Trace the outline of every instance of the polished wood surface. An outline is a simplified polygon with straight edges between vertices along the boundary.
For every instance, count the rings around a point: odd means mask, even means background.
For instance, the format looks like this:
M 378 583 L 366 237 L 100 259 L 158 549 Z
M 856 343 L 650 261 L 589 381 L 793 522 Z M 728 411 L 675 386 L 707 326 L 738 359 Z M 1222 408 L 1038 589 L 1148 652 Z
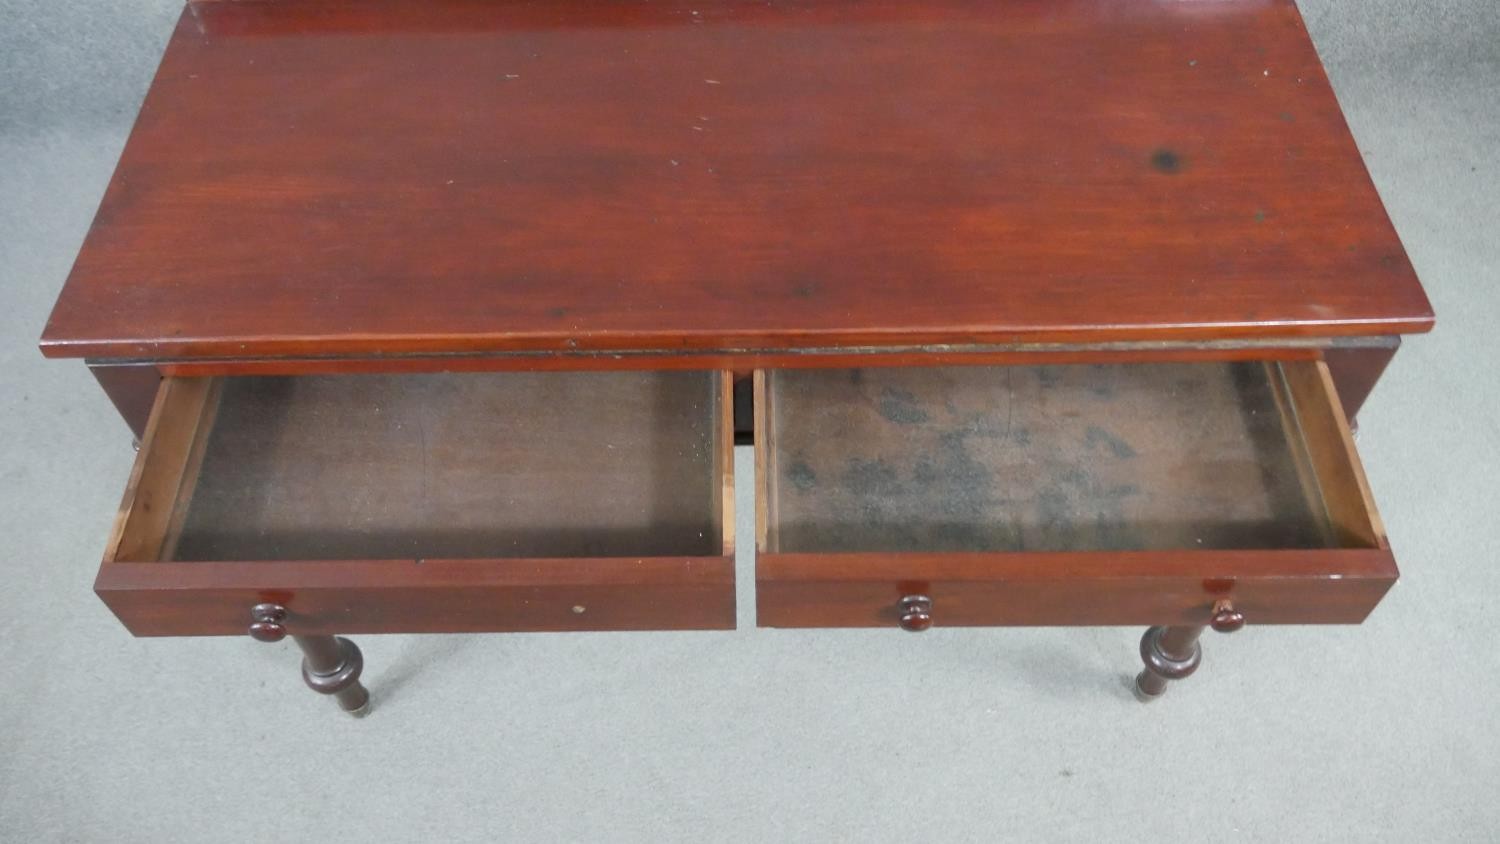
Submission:
M 404 560 L 103 563 L 94 590 L 130 632 L 138 636 L 246 636 L 250 608 L 267 600 L 284 604 L 289 614 L 283 625 L 291 634 L 485 632 L 733 629 L 735 622 L 735 570 L 731 557 L 578 559 Z
M 1229 360 L 1311 360 L 1332 349 L 1352 346 L 1362 348 L 1385 338 L 1361 337 L 1353 338 L 1303 338 L 1276 340 L 1245 340 L 1076 344 L 935 345 L 797 349 L 770 351 L 692 351 L 625 353 L 504 352 L 467 355 L 406 355 L 390 357 L 357 357 L 221 358 L 159 361 L 153 364 L 164 375 L 192 376 L 273 374 L 284 375 L 425 372 L 549 371 L 564 370 L 617 371 L 669 369 L 688 370 L 717 369 L 746 374 L 759 369 L 882 367 L 1034 363 L 1039 364 Z
M 1357 415 L 1399 349 L 1401 341 L 1399 337 L 1378 338 L 1382 343 L 1342 348 L 1330 348 L 1323 350 L 1322 355 L 1338 388 L 1338 394 L 1345 414 L 1352 426 L 1357 420 Z
M 305 684 L 314 691 L 334 698 L 341 710 L 358 716 L 364 714 L 370 701 L 369 691 L 360 683 L 363 666 L 363 658 L 359 648 L 347 639 L 326 635 L 293 637 L 303 653 L 302 673 Z
M 1205 628 L 1201 626 L 1161 627 L 1151 627 L 1144 633 L 1140 646 L 1144 669 L 1136 676 L 1135 687 L 1138 696 L 1144 700 L 1158 697 L 1164 693 L 1171 681 L 1182 680 L 1195 673 L 1201 661 L 1201 646 L 1198 641 Z
M 918 344 L 1109 341 L 1380 334 L 1427 330 L 1432 313 L 1363 165 L 1298 13 L 1290 0 L 1197 3 L 1082 0 L 725 3 L 253 0 L 188 5 L 42 342 L 48 355 L 154 359 L 548 351 L 763 350 Z
M 162 375 L 155 365 L 142 364 L 106 365 L 89 363 L 89 369 L 128 427 L 137 443 L 143 439 L 152 407 L 156 398 Z
M 1234 606 L 1257 624 L 1350 624 L 1362 622 L 1399 576 L 1394 560 L 1387 549 L 1111 552 L 758 554 L 756 564 L 757 624 L 766 627 L 898 627 L 901 599 L 914 593 L 931 597 L 932 626 L 1207 625 L 1217 599 L 1232 595 Z

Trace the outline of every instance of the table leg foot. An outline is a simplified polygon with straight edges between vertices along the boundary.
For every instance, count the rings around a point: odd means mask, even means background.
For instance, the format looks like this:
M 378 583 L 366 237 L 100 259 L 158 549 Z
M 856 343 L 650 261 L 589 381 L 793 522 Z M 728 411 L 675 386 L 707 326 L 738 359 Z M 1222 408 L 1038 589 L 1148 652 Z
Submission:
M 1195 672 L 1201 661 L 1201 646 L 1198 639 L 1206 627 L 1200 626 L 1158 627 L 1150 627 L 1141 638 L 1140 653 L 1145 667 L 1136 678 L 1134 689 L 1138 699 L 1145 702 L 1155 699 L 1164 693 L 1170 681 L 1183 679 Z
M 368 691 L 359 681 L 363 666 L 362 654 L 353 642 L 345 638 L 326 635 L 314 636 L 293 636 L 303 653 L 302 676 L 308 687 L 321 694 L 333 696 L 340 708 L 354 717 L 362 717 L 368 712 L 370 697 Z

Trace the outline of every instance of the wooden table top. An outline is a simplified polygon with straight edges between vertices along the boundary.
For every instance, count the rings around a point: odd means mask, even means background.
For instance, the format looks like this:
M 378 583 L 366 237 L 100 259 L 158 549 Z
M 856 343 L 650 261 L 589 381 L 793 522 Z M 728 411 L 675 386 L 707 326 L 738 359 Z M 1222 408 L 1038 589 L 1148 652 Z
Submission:
M 1370 180 L 1295 6 L 1287 0 L 1188 3 L 1141 0 L 878 0 L 595 2 L 588 0 L 245 0 L 188 5 L 41 343 L 48 355 L 168 359 L 562 350 L 761 350 L 938 344 L 1076 343 L 1392 334 L 1428 330 L 1433 313 Z

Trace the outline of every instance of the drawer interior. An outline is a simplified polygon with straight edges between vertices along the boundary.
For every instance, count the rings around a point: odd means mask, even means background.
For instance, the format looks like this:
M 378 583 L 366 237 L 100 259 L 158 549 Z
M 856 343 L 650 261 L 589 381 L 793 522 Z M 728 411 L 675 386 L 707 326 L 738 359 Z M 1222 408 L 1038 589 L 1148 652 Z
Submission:
M 773 371 L 759 374 L 760 474 L 758 525 L 760 550 L 770 553 L 1108 551 L 1376 547 L 1385 541 L 1325 367 L 1318 361 L 1176 363 Z
M 112 558 L 118 561 L 207 561 L 721 556 L 732 552 L 732 441 L 727 374 L 716 372 L 540 372 L 165 379 L 124 509 Z

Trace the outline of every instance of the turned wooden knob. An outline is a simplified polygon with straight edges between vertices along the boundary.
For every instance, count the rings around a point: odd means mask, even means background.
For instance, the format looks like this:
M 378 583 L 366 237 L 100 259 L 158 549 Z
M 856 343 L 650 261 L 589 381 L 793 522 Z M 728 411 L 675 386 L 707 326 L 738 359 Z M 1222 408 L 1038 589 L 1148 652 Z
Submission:
M 1245 616 L 1234 608 L 1232 602 L 1228 599 L 1219 599 L 1214 605 L 1210 626 L 1216 631 L 1222 633 L 1228 633 L 1236 631 L 1243 627 L 1245 623 Z
M 263 642 L 276 642 L 282 640 L 288 632 L 281 623 L 287 617 L 287 610 L 281 605 L 270 603 L 262 603 L 252 608 L 251 612 L 252 622 L 248 630 L 250 637 Z
M 900 600 L 898 607 L 900 613 L 899 626 L 909 632 L 921 632 L 930 628 L 932 624 L 932 601 L 930 597 L 922 595 L 907 595 Z

